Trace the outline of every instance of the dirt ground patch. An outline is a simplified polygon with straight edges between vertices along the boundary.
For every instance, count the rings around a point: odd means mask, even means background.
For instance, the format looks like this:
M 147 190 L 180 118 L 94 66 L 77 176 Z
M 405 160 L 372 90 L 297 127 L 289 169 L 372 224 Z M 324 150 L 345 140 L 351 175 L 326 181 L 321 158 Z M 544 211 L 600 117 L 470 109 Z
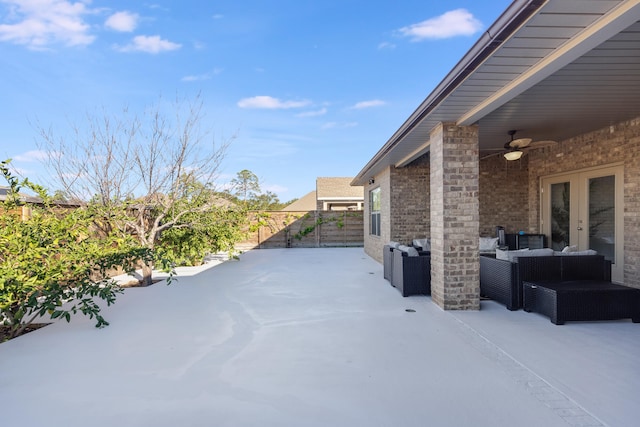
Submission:
M 26 328 L 26 329 L 18 336 L 23 335 L 49 325 L 51 323 L 36 323 L 38 324 L 33 324 Z M 1 343 L 9 339 L 10 332 L 10 328 L 7 326 L 0 326 L 0 343 Z

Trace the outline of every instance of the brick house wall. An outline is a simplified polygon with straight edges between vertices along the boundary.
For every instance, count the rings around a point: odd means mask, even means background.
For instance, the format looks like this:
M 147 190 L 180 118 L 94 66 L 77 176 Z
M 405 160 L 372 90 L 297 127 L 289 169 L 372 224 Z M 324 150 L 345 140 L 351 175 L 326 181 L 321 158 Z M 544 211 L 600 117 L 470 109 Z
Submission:
M 527 230 L 529 223 L 528 185 L 529 173 L 527 156 L 516 162 L 507 162 L 501 154 L 480 160 L 479 193 L 480 236 L 495 237 L 495 226 L 504 226 L 507 233 L 515 233 L 521 230 Z
M 528 232 L 539 232 L 540 222 L 540 177 L 617 163 L 624 165 L 624 281 L 625 285 L 640 288 L 640 117 L 635 119 L 566 140 L 553 147 L 528 152 L 528 206 Z
M 375 183 L 365 186 L 365 239 L 364 247 L 367 254 L 381 263 L 383 245 L 390 241 L 397 241 L 404 244 L 410 244 L 414 238 L 422 238 L 429 237 L 430 228 L 429 173 L 429 160 L 428 155 L 424 155 L 405 167 L 401 168 L 390 167 L 374 178 Z M 381 233 L 379 237 L 370 235 L 369 216 L 369 192 L 377 187 L 381 188 Z
M 391 215 L 394 220 L 391 225 L 391 240 L 409 244 L 416 238 L 425 238 L 430 236 L 430 162 L 428 154 L 420 157 L 405 167 L 391 169 Z

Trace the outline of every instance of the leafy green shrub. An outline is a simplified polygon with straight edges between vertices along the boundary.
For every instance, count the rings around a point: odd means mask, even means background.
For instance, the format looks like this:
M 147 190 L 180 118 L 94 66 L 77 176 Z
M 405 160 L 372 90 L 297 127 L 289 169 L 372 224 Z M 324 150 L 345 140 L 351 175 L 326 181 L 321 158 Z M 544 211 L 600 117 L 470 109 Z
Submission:
M 79 312 L 97 320 L 96 328 L 109 324 L 100 314 L 100 307 L 95 300 L 102 300 L 111 306 L 122 289 L 106 275 L 118 267 L 132 272 L 137 262 L 149 260 L 152 256 L 149 250 L 136 244 L 130 236 L 113 233 L 106 235 L 97 232 L 94 226 L 95 219 L 88 209 L 55 206 L 42 188 L 25 180 L 20 181 L 10 174 L 7 162 L 0 162 L 0 169 L 10 186 L 6 201 L 0 205 L 0 324 L 10 327 L 9 338 L 17 336 L 33 323 L 48 315 L 50 319 L 63 318 L 70 322 L 71 315 Z M 22 186 L 37 192 L 42 202 L 32 206 L 30 217 L 24 218 L 18 213 L 21 209 L 20 192 Z

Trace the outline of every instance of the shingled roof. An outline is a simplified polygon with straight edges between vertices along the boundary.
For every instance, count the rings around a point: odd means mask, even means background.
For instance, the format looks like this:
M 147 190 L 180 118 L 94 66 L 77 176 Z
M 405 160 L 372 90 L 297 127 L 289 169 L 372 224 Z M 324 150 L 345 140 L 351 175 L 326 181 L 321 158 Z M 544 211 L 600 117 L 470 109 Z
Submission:
M 316 181 L 317 200 L 332 199 L 338 199 L 347 198 L 356 200 L 360 199 L 364 199 L 364 191 L 362 186 L 351 186 L 350 184 L 353 178 L 349 177 L 318 177 Z
M 316 210 L 316 191 L 311 191 L 301 198 L 297 200 L 289 205 L 283 208 L 282 211 L 311 211 Z

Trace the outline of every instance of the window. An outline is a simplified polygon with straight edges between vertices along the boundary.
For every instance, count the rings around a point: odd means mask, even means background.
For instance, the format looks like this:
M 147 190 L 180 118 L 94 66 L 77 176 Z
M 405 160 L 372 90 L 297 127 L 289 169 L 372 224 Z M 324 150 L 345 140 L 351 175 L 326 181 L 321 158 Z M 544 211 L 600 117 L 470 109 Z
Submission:
M 379 187 L 370 191 L 369 208 L 370 206 L 370 235 L 380 236 L 380 214 L 381 200 L 380 202 L 381 192 Z

